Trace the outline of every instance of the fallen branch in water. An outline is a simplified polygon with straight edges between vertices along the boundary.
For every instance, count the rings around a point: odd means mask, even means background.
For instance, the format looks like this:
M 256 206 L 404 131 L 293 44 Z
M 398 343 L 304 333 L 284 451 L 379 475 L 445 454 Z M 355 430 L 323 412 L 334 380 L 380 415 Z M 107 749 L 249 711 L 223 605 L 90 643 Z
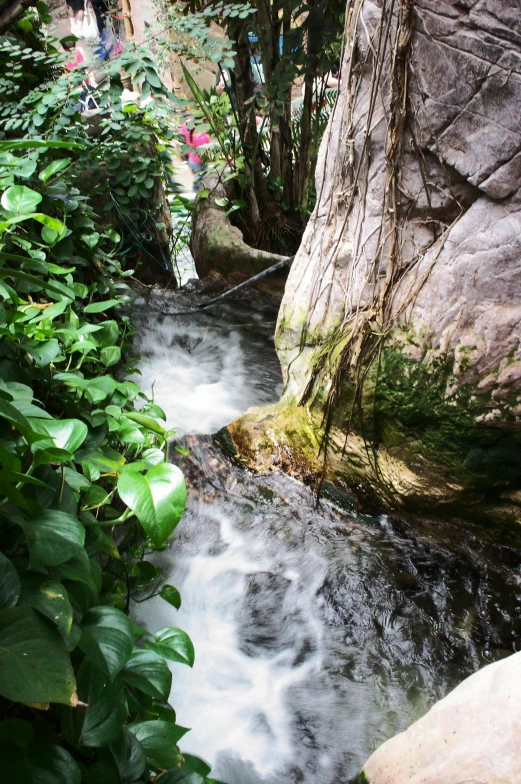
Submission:
M 258 281 L 258 280 L 271 273 L 279 270 L 291 265 L 296 256 L 292 256 L 286 258 L 274 265 L 243 282 L 232 288 L 220 295 L 187 311 L 173 312 L 168 315 L 181 316 L 198 313 L 207 308 L 213 307 L 227 297 L 239 290 Z

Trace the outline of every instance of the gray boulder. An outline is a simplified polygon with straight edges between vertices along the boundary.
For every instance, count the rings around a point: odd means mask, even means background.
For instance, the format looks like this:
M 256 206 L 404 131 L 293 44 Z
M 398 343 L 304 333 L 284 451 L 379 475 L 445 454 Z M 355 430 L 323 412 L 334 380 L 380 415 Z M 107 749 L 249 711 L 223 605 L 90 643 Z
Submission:
M 282 444 L 319 476 L 318 448 L 327 443 L 326 479 L 362 486 L 389 506 L 449 508 L 493 520 L 519 520 L 521 496 L 521 192 L 521 3 L 513 0 L 421 0 L 393 5 L 385 0 L 348 3 L 347 38 L 338 100 L 322 144 L 318 168 L 317 204 L 287 282 L 275 339 L 286 382 L 282 403 L 272 410 L 250 414 L 232 427 L 247 457 L 267 468 Z
M 445 698 L 441 700 L 423 717 L 405 731 L 386 742 L 371 756 L 353 784 L 521 784 L 521 748 L 519 742 L 521 730 L 521 652 L 485 667 L 465 680 Z

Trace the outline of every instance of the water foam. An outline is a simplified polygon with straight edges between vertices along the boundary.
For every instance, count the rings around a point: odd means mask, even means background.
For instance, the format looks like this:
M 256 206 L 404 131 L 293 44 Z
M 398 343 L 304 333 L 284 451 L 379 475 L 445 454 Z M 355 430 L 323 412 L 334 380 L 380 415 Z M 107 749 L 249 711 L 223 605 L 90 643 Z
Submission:
M 134 345 L 144 356 L 141 368 L 143 375 L 133 378 L 148 395 L 153 394 L 156 403 L 165 410 L 169 424 L 177 428 L 178 435 L 213 433 L 232 421 L 250 407 L 277 400 L 281 390 L 280 370 L 274 360 L 272 343 L 262 336 L 248 344 L 243 333 L 225 327 L 187 324 L 185 319 L 155 317 L 142 324 Z M 263 377 L 266 354 L 275 370 Z M 143 313 L 138 318 L 143 319 Z

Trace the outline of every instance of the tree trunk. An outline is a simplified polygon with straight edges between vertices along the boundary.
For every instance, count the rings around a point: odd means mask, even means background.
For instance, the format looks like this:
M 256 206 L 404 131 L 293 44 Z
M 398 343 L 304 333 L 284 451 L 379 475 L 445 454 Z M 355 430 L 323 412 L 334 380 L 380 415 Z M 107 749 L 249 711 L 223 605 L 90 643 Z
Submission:
M 37 0 L 15 0 L 15 2 L 10 3 L 5 9 L 4 7 L 0 15 L 0 35 L 5 33 L 16 20 L 31 7 L 37 6 Z
M 192 223 L 191 250 L 199 277 L 205 278 L 213 271 L 235 282 L 237 275 L 249 278 L 282 260 L 286 257 L 256 249 L 246 244 L 239 229 L 233 226 L 225 213 L 226 209 L 218 206 L 217 202 L 232 195 L 228 193 L 217 172 L 211 171 L 203 179 L 205 189 L 210 191 L 209 197 L 196 202 Z M 285 270 L 276 276 L 280 292 L 287 274 Z

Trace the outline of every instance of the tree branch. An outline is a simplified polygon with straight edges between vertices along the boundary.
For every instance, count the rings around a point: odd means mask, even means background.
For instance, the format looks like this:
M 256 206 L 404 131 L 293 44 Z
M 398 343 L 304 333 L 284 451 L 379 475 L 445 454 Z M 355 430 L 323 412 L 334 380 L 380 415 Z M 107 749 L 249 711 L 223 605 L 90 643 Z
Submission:
M 12 3 L 0 14 L 0 34 L 4 34 L 17 19 L 20 16 L 31 6 L 36 6 L 37 0 L 16 0 Z

